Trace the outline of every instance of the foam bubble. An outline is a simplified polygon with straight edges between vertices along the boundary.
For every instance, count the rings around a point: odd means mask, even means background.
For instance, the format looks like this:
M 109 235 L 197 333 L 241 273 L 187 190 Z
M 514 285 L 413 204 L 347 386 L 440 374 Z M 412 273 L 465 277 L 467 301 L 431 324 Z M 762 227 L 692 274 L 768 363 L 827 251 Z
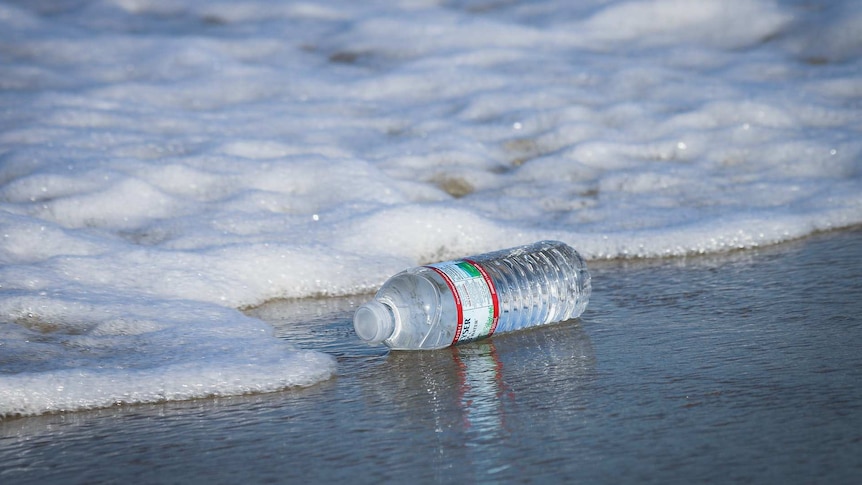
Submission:
M 739 48 L 756 44 L 778 33 L 791 18 L 789 14 L 781 11 L 775 3 L 756 0 L 711 0 L 694 3 L 683 0 L 638 0 L 612 4 L 586 20 L 585 26 L 589 33 L 602 40 L 623 41 L 637 39 L 639 44 L 676 44 L 680 38 L 725 48 Z

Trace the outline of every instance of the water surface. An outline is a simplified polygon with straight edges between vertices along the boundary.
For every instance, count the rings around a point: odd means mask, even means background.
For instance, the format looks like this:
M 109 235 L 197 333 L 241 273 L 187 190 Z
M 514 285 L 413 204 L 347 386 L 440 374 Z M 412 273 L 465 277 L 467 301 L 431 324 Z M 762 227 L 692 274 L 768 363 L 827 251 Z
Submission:
M 706 257 L 592 264 L 595 293 L 582 319 L 438 351 L 392 353 L 360 343 L 351 331 L 351 311 L 364 297 L 274 302 L 249 312 L 273 324 L 280 336 L 338 357 L 338 376 L 311 387 L 276 393 L 132 406 L 0 421 L 0 479 L 5 483 L 96 483 L 130 481 L 137 483 L 284 483 L 305 480 L 374 483 L 382 481 L 446 482 L 581 481 L 590 483 L 653 482 L 857 483 L 862 474 L 862 359 L 862 230 L 823 234 L 767 249 Z

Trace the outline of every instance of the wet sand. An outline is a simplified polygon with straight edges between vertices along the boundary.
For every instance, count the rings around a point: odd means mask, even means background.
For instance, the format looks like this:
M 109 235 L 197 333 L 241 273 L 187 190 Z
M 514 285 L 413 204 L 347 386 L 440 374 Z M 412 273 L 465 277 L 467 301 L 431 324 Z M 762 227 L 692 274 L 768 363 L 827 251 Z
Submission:
M 273 324 L 278 334 L 303 347 L 329 352 L 339 359 L 339 376 L 313 387 L 268 394 L 135 406 L 0 421 L 0 482 L 5 483 L 298 483 L 302 480 L 360 483 L 387 481 L 440 482 L 507 482 L 552 481 L 685 483 L 704 482 L 858 483 L 862 470 L 862 229 L 858 229 L 821 234 L 779 246 L 721 255 L 660 260 L 591 262 L 594 298 L 581 319 L 438 351 L 392 353 L 360 343 L 351 330 L 352 310 L 367 297 L 275 302 L 248 312 Z

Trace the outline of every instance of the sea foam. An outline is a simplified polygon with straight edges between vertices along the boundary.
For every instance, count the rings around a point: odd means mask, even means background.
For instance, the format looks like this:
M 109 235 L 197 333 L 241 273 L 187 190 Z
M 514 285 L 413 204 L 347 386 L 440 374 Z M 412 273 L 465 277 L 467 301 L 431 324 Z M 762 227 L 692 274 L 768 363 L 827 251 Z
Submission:
M 79 3 L 5 2 L 0 12 L 0 417 L 133 403 L 274 390 L 316 383 L 335 374 L 335 358 L 273 337 L 269 326 L 239 311 L 269 300 L 367 293 L 404 267 L 550 238 L 566 241 L 588 258 L 663 257 L 750 248 L 862 223 L 862 37 L 858 29 L 862 6 L 849 0 L 810 10 L 798 2 L 640 0 L 613 2 L 361 2 L 303 3 L 105 0 Z

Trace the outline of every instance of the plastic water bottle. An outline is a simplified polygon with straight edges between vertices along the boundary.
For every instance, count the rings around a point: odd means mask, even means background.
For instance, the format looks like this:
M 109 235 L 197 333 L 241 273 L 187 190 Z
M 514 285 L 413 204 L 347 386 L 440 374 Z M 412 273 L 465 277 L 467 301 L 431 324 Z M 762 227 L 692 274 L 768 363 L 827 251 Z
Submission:
M 354 330 L 359 337 L 369 343 L 382 343 L 393 349 L 435 349 L 488 337 L 493 334 L 566 320 L 580 316 L 587 305 L 591 292 L 591 278 L 583 258 L 571 247 L 559 241 L 543 241 L 532 244 L 452 261 L 407 269 L 390 278 L 380 289 L 372 300 L 358 308 L 354 316 Z

